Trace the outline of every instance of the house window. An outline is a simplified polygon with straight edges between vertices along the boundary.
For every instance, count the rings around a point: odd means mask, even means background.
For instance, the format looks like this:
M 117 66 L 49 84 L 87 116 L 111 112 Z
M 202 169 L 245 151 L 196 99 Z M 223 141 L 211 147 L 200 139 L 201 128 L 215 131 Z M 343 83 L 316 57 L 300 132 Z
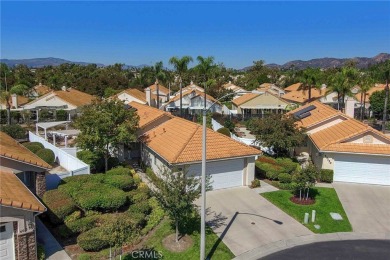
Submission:
M 6 226 L 5 225 L 1 225 L 0 228 L 0 233 L 2 233 L 6 231 Z

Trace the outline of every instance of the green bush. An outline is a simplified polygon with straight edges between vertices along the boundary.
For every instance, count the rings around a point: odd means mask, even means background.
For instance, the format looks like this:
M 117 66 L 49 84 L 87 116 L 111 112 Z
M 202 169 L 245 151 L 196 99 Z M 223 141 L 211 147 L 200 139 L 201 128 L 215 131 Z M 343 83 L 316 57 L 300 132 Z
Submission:
M 141 213 L 132 212 L 126 211 L 125 213 L 128 217 L 129 221 L 136 227 L 141 229 L 144 228 L 147 222 L 147 219 L 145 214 Z
M 292 161 L 292 159 L 288 158 L 277 158 L 276 160 L 276 164 L 279 166 L 283 167 L 286 170 L 284 171 L 290 174 L 297 170 L 297 167 L 300 165 L 297 163 Z
M 156 183 L 160 180 L 159 179 L 156 174 L 155 174 L 151 168 L 147 167 L 145 172 L 146 172 L 147 177 L 154 183 Z
M 50 165 L 54 163 L 55 159 L 55 156 L 53 151 L 49 149 L 42 149 L 37 152 L 36 151 L 36 155 L 46 162 L 46 163 L 50 164 Z
M 77 211 L 79 210 L 76 211 L 69 215 L 65 217 L 64 223 L 69 222 L 75 221 L 81 218 L 81 211 Z
M 43 245 L 39 244 L 37 246 L 37 259 L 40 260 L 44 260 L 46 259 L 45 255 L 45 251 Z
M 96 222 L 99 217 L 99 215 L 95 215 L 93 216 L 89 216 L 85 217 L 72 221 L 65 221 L 65 224 L 68 229 L 74 234 L 75 234 L 87 231 L 95 227 Z
M 142 213 L 148 215 L 151 211 L 152 208 L 151 207 L 149 204 L 148 200 L 144 200 L 130 206 L 128 210 L 129 213 Z
M 147 223 L 146 225 L 141 232 L 144 234 L 148 233 L 151 230 L 158 225 L 163 218 L 165 214 L 164 210 L 161 207 L 155 197 L 153 197 L 148 200 L 148 202 L 149 204 L 152 209 L 152 210 L 147 219 Z
M 68 238 L 76 234 L 74 233 L 64 224 L 63 224 L 59 226 L 58 225 L 57 231 L 59 235 L 63 238 Z
M 279 183 L 278 187 L 280 188 L 278 189 L 287 190 L 295 190 L 296 184 L 297 183 L 291 182 L 289 183 Z
M 130 168 L 126 168 L 121 166 L 114 168 L 106 172 L 106 175 L 124 175 L 128 176 L 130 175 L 131 177 L 132 173 L 131 175 L 131 170 Z
M 260 180 L 258 179 L 254 179 L 251 183 L 251 188 L 253 188 L 260 187 L 261 183 L 260 185 Z
M 46 205 L 48 209 L 48 214 L 50 221 L 54 224 L 59 224 L 63 222 L 67 216 L 71 214 L 77 210 L 76 206 L 74 202 L 70 196 L 66 193 L 60 190 L 56 189 L 57 190 L 51 190 L 46 192 L 43 197 L 43 200 Z
M 217 132 L 227 136 L 230 137 L 231 135 L 229 129 L 225 127 L 223 127 L 219 129 L 218 128 Z
M 1 125 L 0 130 L 1 131 L 7 134 L 13 138 L 16 139 L 22 139 L 26 138 L 26 134 L 27 134 L 26 130 L 18 124 L 13 124 L 11 125 Z
M 60 109 L 62 110 L 57 110 L 56 113 L 56 120 L 59 121 L 63 121 L 68 120 L 68 113 L 64 110 Z
M 286 173 L 280 173 L 278 176 L 279 181 L 282 183 L 291 183 L 292 179 L 292 176 L 290 174 Z
M 320 172 L 320 180 L 321 182 L 332 183 L 333 181 L 333 174 L 334 174 L 333 170 L 327 169 L 322 169 Z
M 45 148 L 44 147 L 41 143 L 37 142 L 29 142 L 27 143 L 23 143 L 24 146 L 32 152 L 35 153 L 36 153 L 40 150 Z
M 126 191 L 130 190 L 135 187 L 135 183 L 132 177 L 128 175 L 107 175 L 103 180 L 104 183 L 119 189 Z
M 80 190 L 74 191 L 72 196 L 76 202 L 82 209 L 87 210 L 110 211 L 119 209 L 122 206 L 127 202 L 126 193 L 109 185 L 93 182 L 89 183 L 85 183 Z
M 109 246 L 109 242 L 107 238 L 103 228 L 101 227 L 96 227 L 79 235 L 77 238 L 77 244 L 83 249 L 87 251 L 99 251 Z
M 78 151 L 76 155 L 78 159 L 91 166 L 90 167 L 91 171 L 95 172 L 101 169 L 103 165 L 101 160 L 100 159 L 99 155 L 88 150 L 81 150 L 83 151 Z

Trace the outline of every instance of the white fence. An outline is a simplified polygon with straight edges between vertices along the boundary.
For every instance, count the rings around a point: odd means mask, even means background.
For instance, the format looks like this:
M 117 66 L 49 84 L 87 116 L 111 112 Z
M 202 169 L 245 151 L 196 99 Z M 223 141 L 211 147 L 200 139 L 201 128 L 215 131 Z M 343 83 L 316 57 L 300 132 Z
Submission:
M 75 147 L 64 147 L 60 148 L 60 149 L 73 156 L 73 157 L 77 157 L 77 153 L 78 149 Z
M 38 142 L 42 144 L 46 148 L 52 150 L 54 154 L 56 159 L 60 163 L 58 164 L 68 171 L 62 173 L 52 174 L 46 175 L 46 179 L 47 189 L 56 188 L 60 180 L 66 177 L 77 175 L 90 174 L 90 166 L 82 161 L 63 150 L 63 149 L 59 148 L 48 142 L 42 137 L 38 136 L 31 132 L 29 132 L 29 138 L 30 142 Z

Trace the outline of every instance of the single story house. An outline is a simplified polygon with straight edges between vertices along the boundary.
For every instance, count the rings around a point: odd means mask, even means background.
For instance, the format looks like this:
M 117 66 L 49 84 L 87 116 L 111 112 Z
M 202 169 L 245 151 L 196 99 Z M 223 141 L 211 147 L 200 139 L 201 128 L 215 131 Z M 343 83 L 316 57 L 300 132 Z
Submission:
M 141 104 L 148 104 L 147 100 L 146 99 L 146 94 L 143 92 L 137 89 L 131 88 L 124 90 L 119 93 L 112 96 L 108 99 L 117 99 L 122 101 L 126 104 L 128 104 L 132 102 L 137 102 Z
M 39 83 L 39 84 L 35 86 L 30 90 L 28 94 L 30 98 L 34 98 L 34 99 L 41 96 L 46 94 L 52 91 L 52 89 L 51 88 L 47 86 L 42 84 L 43 83 Z
M 279 96 L 279 97 L 284 95 L 285 94 L 285 90 L 279 87 L 274 84 L 270 83 L 264 83 L 260 85 L 258 89 L 257 87 L 257 91 L 262 92 L 268 92 L 275 95 Z
M 188 173 L 194 176 L 201 176 L 202 140 L 202 126 L 181 118 L 175 117 L 171 119 L 144 134 L 141 139 L 142 143 L 141 156 L 143 162 L 151 167 L 156 174 L 160 174 L 167 169 L 187 169 Z M 249 186 L 254 178 L 255 164 L 255 158 L 261 153 L 259 150 L 238 142 L 222 134 L 215 132 L 211 129 L 207 129 L 207 154 L 206 173 L 211 176 L 213 190 L 241 186 Z
M 13 172 L 0 169 L 0 239 L 0 259 L 5 260 L 9 260 L 13 259 L 20 260 L 37 260 L 37 245 L 36 232 L 35 217 L 40 214 L 46 211 L 46 208 L 22 182 Z
M 243 92 L 247 91 L 245 89 L 234 84 L 230 81 L 229 82 L 221 86 L 226 90 L 228 90 L 233 92 L 237 94 L 234 95 L 234 97 L 238 97 L 243 95 L 244 94 L 246 93 L 241 93 L 239 92 Z
M 191 80 L 190 85 L 186 86 L 187 87 L 182 88 L 182 94 L 194 91 L 195 90 L 200 92 L 204 92 L 204 89 L 201 87 L 193 83 L 193 80 L 192 82 Z M 181 90 L 177 91 L 174 95 L 176 96 L 180 95 L 180 91 Z
M 266 91 L 261 93 L 249 93 L 245 94 L 238 98 L 232 100 L 232 110 L 237 110 L 237 115 L 241 115 L 243 118 L 258 117 L 263 117 L 269 114 L 284 114 L 289 103 L 279 97 L 279 96 Z
M 41 96 L 34 100 L 24 105 L 23 108 L 25 110 L 29 110 L 36 113 L 37 117 L 37 121 L 39 121 L 39 113 L 40 109 L 47 109 L 55 111 L 62 109 L 68 112 L 69 117 L 76 115 L 82 106 L 88 105 L 92 103 L 95 97 L 91 95 L 73 88 L 66 88 L 65 86 L 60 90 L 56 91 L 52 91 L 46 94 Z
M 297 148 L 297 151 L 307 151 L 310 155 L 313 162 L 318 169 L 332 169 L 334 172 L 334 181 L 361 183 L 384 185 L 390 185 L 390 138 L 382 133 L 359 121 L 318 101 L 314 101 L 294 110 L 288 113 L 297 119 L 297 126 L 305 128 L 307 135 L 307 143 L 305 147 Z M 349 104 L 347 103 L 346 111 L 353 113 L 353 109 L 348 109 Z M 354 102 L 349 103 L 352 106 Z

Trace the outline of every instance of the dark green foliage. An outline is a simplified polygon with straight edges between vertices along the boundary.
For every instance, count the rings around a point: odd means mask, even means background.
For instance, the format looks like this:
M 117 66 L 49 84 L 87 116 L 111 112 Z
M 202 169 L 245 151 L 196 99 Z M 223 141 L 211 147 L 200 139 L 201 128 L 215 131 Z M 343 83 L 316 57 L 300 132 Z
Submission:
M 60 109 L 62 110 L 57 110 L 56 113 L 56 120 L 59 121 L 64 121 L 68 120 L 68 113 L 64 110 Z
M 37 150 L 36 155 L 39 157 L 47 163 L 51 165 L 52 164 L 53 164 L 55 160 L 55 156 L 53 151 L 49 149 L 42 149 L 38 151 Z
M 261 183 L 260 185 L 260 180 L 258 179 L 254 179 L 251 183 L 251 188 L 253 188 L 260 187 Z
M 146 215 L 143 213 L 137 212 L 133 212 L 127 211 L 126 210 L 125 215 L 127 215 L 131 222 L 133 226 L 140 228 L 140 229 L 144 228 L 147 222 Z
M 132 177 L 131 176 L 123 175 L 113 175 L 109 176 L 105 176 L 104 180 L 103 181 L 104 183 L 119 189 L 126 191 L 128 191 L 134 188 L 135 187 L 135 183 Z
M 159 179 L 156 175 L 151 168 L 147 167 L 145 171 L 148 178 L 154 183 L 158 181 Z
M 24 128 L 17 124 L 12 124 L 14 125 L 1 125 L 0 130 L 1 131 L 7 134 L 13 138 L 16 139 L 22 139 L 26 138 L 27 131 Z
M 291 174 L 296 171 L 299 170 L 299 164 L 297 163 L 292 161 L 292 159 L 288 158 L 277 158 L 276 160 L 276 164 L 284 168 L 287 173 Z
M 107 174 L 105 175 L 126 175 L 131 176 L 132 174 L 131 175 L 131 170 L 130 168 L 126 168 L 121 166 L 113 168 L 105 173 Z
M 129 213 L 142 213 L 148 215 L 151 211 L 152 208 L 151 207 L 149 204 L 148 200 L 144 200 L 130 206 L 128 210 Z
M 109 247 L 109 240 L 108 240 L 104 230 L 102 227 L 96 227 L 79 235 L 77 238 L 77 242 L 80 247 L 87 251 L 99 251 L 102 249 Z
M 380 120 L 383 119 L 384 108 L 385 98 L 385 90 L 381 91 L 378 91 L 373 93 L 369 98 L 370 103 L 370 107 L 372 110 L 375 118 Z M 388 101 L 387 106 L 387 115 L 390 115 L 390 101 Z
M 46 259 L 45 255 L 45 251 L 43 245 L 39 244 L 37 246 L 37 259 L 40 260 L 44 260 Z
M 296 183 L 292 182 L 288 183 L 279 183 L 278 187 L 280 188 L 278 189 L 285 190 L 294 190 L 296 187 Z
M 99 215 L 92 215 L 94 216 L 89 216 L 81 218 L 76 220 L 70 221 L 65 220 L 65 224 L 64 225 L 70 230 L 72 234 L 76 234 L 79 233 L 84 232 L 91 229 L 95 227 L 96 222 L 99 217 Z
M 293 172 L 297 172 L 300 168 L 298 163 L 292 161 L 292 159 L 288 158 L 279 158 L 273 159 L 275 158 L 265 156 L 261 156 L 255 163 L 256 167 L 256 169 L 260 174 L 262 176 L 267 178 L 271 180 L 277 180 L 280 174 L 283 173 L 289 173 L 290 176 Z
M 286 173 L 280 173 L 278 176 L 279 181 L 282 183 L 291 183 L 292 179 L 292 176 L 290 174 Z
M 218 132 L 225 135 L 229 137 L 231 136 L 229 129 L 225 127 L 221 128 L 216 131 Z
M 83 151 L 78 151 L 76 156 L 79 159 L 90 166 L 91 171 L 96 172 L 97 172 L 103 169 L 104 167 L 104 161 L 102 157 L 95 153 L 88 150 L 81 150 Z
M 153 197 L 149 199 L 148 202 L 151 208 L 151 212 L 148 218 L 146 226 L 141 230 L 142 234 L 146 234 L 147 233 L 152 229 L 158 225 L 163 218 L 165 214 L 163 210 L 160 206 L 158 202 L 155 197 Z
M 40 150 L 45 148 L 44 147 L 41 143 L 37 142 L 26 142 L 28 143 L 23 143 L 24 146 L 28 149 L 34 153 L 36 153 Z
M 44 194 L 43 199 L 44 202 L 48 208 L 48 213 L 50 220 L 53 224 L 58 224 L 62 223 L 65 219 L 65 217 L 69 215 L 75 211 L 77 209 L 75 204 L 71 197 L 66 193 L 60 190 L 56 189 L 57 190 L 52 190 L 48 191 Z
M 224 123 L 224 127 L 229 129 L 230 132 L 234 132 L 235 125 L 234 122 L 229 119 L 226 119 Z
M 333 170 L 327 169 L 322 169 L 320 172 L 320 180 L 321 182 L 332 183 L 333 181 L 333 174 L 334 174 Z

